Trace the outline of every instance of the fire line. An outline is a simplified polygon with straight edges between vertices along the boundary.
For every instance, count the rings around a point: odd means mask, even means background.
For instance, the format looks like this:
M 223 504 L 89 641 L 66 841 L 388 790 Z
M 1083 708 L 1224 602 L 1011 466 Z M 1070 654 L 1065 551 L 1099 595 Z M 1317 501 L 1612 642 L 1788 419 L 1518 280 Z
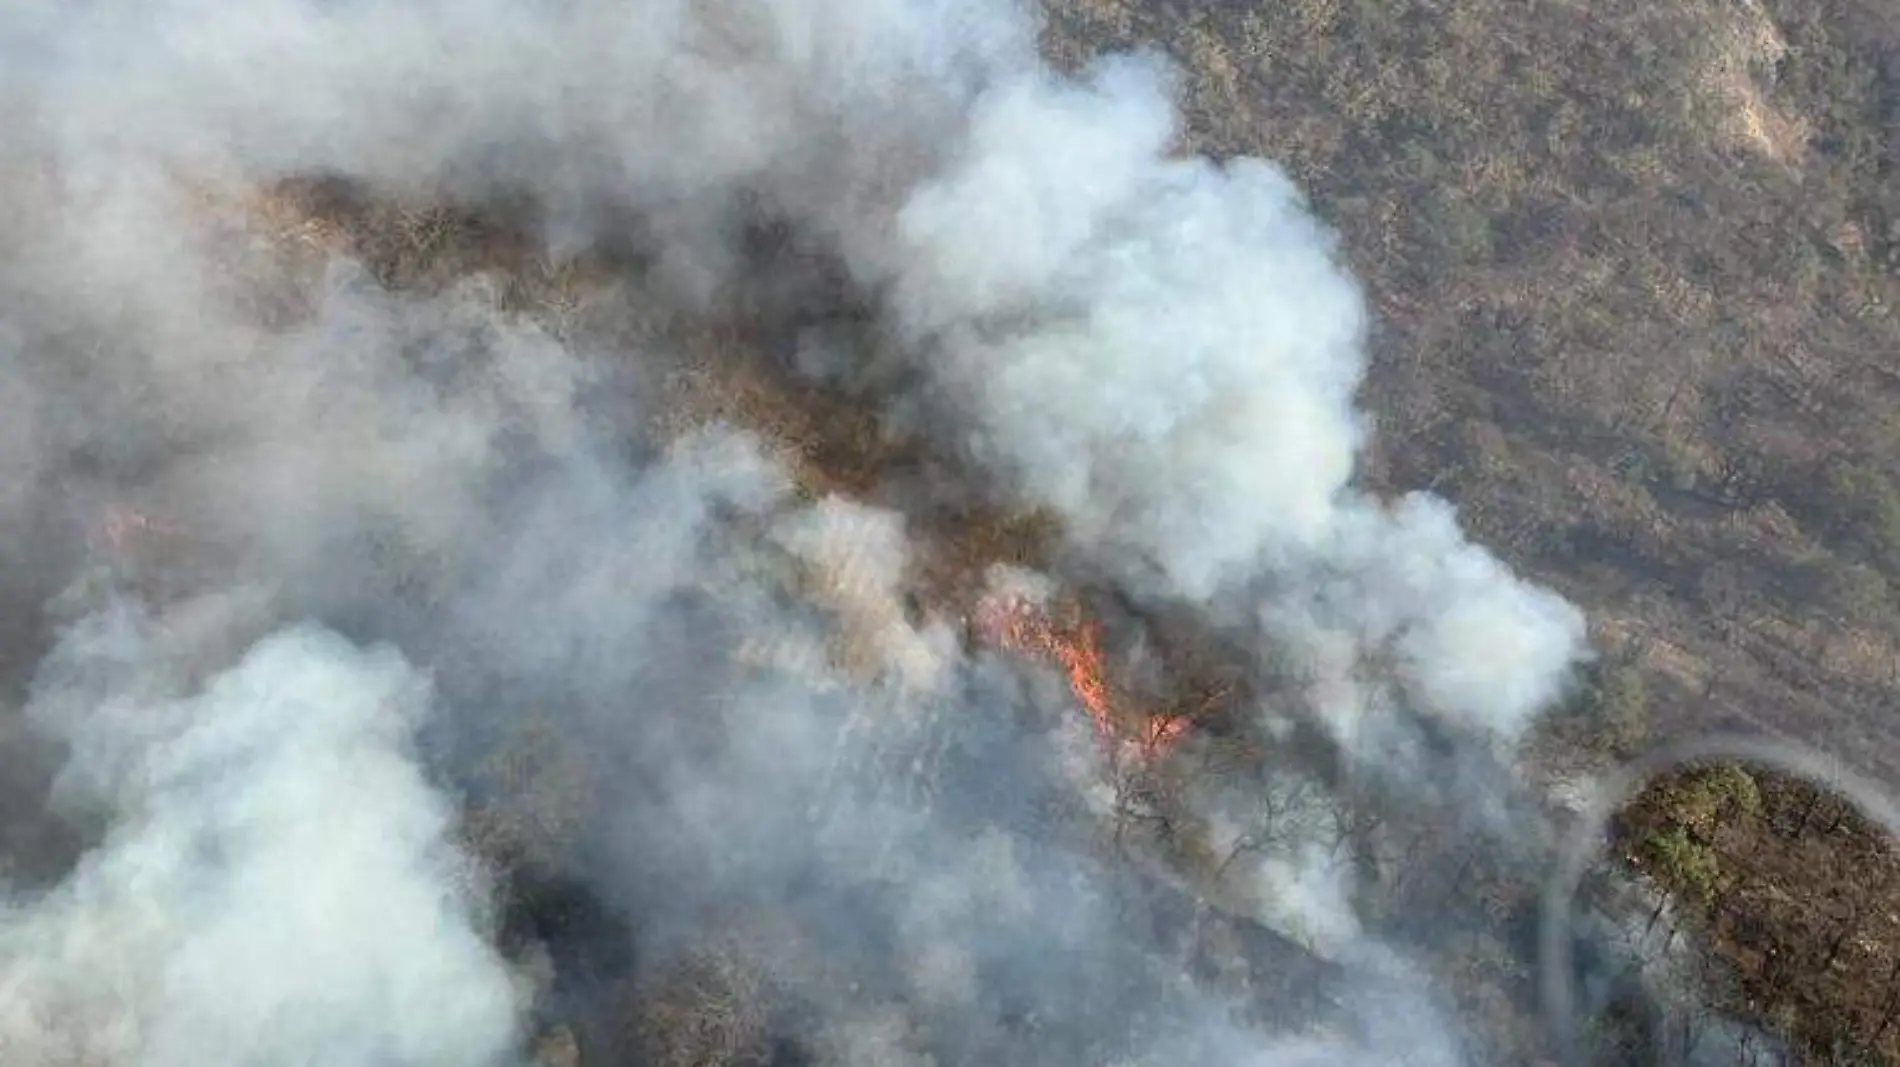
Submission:
M 1111 755 L 1127 752 L 1145 760 L 1159 755 L 1184 734 L 1188 725 L 1186 717 L 1168 713 L 1143 715 L 1132 733 L 1121 724 L 1133 716 L 1118 716 L 1108 677 L 1106 658 L 1101 649 L 1099 624 L 1075 611 L 1075 618 L 1065 623 L 1048 610 L 1015 593 L 986 596 L 977 606 L 973 619 L 978 635 L 988 642 L 1021 655 L 1047 662 L 1063 671 L 1078 702 L 1089 715 Z

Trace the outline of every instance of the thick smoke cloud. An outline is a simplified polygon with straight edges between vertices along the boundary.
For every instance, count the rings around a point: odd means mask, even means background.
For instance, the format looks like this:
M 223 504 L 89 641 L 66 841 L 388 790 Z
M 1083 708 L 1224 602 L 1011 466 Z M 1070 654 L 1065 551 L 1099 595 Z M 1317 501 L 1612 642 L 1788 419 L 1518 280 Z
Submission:
M 582 1035 L 590 1060 L 772 1054 L 781 1038 L 828 1064 L 1105 1062 L 1144 1057 L 1278 1064 L 1458 1061 L 1460 1040 L 1414 974 L 1355 915 L 1351 865 L 1318 839 L 1346 806 L 1311 768 L 1195 794 L 1213 841 L 1239 848 L 1238 809 L 1297 792 L 1301 828 L 1220 867 L 1221 894 L 1252 946 L 1217 965 L 1194 938 L 1208 906 L 1152 855 L 1113 864 L 1097 845 L 1113 792 L 1090 726 L 1055 680 L 963 641 L 950 609 L 918 601 L 928 533 L 903 510 L 973 500 L 1056 515 L 1070 568 L 1295 667 L 1300 693 L 1261 715 L 1308 718 L 1400 792 L 1422 786 L 1417 724 L 1507 744 L 1559 690 L 1582 640 L 1579 614 L 1463 539 L 1443 502 L 1419 496 L 1389 507 L 1353 489 L 1364 309 L 1323 228 L 1272 165 L 1182 158 L 1166 67 L 1127 56 L 1063 77 L 1037 59 L 1034 20 L 1003 0 L 193 2 L 16 5 L 0 18 L 0 93 L 10 104 L 0 201 L 0 592 L 43 632 L 18 635 L 23 724 L 65 752 L 53 803 L 6 821 L 91 837 L 77 865 L 17 884 L 0 919 L 0 1050 L 23 1064 L 502 1064 L 538 1019 L 616 1019 Z M 897 432 L 921 437 L 942 465 L 881 472 L 893 492 L 872 502 L 814 490 L 768 436 L 718 422 L 675 433 L 667 377 L 695 357 L 681 330 L 730 319 L 772 325 L 764 342 Z M 324 231 L 278 191 L 288 179 L 337 179 L 369 203 L 466 203 L 508 222 L 531 267 L 486 264 L 445 285 L 392 285 L 362 241 Z M 1316 956 L 1344 993 L 1264 1023 L 1245 1006 L 1250 973 L 1217 986 L 1195 972 L 1296 971 Z M 508 271 L 556 272 L 598 270 L 585 313 L 520 307 Z M 490 913 L 570 882 L 597 923 L 520 930 Z M 664 1023 L 680 986 L 735 1002 L 716 1031 Z M 388 216 L 401 256 L 444 255 L 425 221 Z M 542 761 L 510 757 L 539 723 L 554 737 Z M 823 307 L 846 325 L 826 334 L 796 325 Z M 757 234 L 777 227 L 792 252 L 760 253 Z
M 526 187 L 552 209 L 551 232 L 591 234 L 616 212 L 640 219 L 680 287 L 707 296 L 745 268 L 734 245 L 744 210 L 787 218 L 841 257 L 851 274 L 889 310 L 896 358 L 913 364 L 945 435 L 1024 500 L 1056 509 L 1073 537 L 1128 580 L 1198 603 L 1270 571 L 1344 571 L 1376 584 L 1372 631 L 1461 666 L 1411 671 L 1425 706 L 1510 731 L 1549 696 L 1581 632 L 1576 613 L 1485 563 L 1428 504 L 1388 514 L 1347 487 L 1365 428 L 1351 401 L 1361 370 L 1362 304 L 1295 189 L 1270 165 L 1170 158 L 1175 121 L 1162 68 L 1136 58 L 1108 61 L 1078 82 L 1055 77 L 1034 58 L 1030 23 L 1005 7 L 913 3 L 644 5 L 638 13 L 601 5 L 316 5 L 278 0 L 214 19 L 190 17 L 191 5 L 158 5 L 76 30 L 75 70 L 97 74 L 57 97 L 62 161 L 100 188 L 84 241 L 140 289 L 181 284 L 125 246 L 125 213 L 150 210 L 138 180 L 155 166 L 217 167 L 251 179 L 336 170 L 389 189 L 481 194 Z M 1518 656 L 1482 655 L 1483 637 L 1516 630 Z M 196 307 L 193 293 L 150 292 L 160 308 Z
M 461 885 L 474 883 L 446 839 L 453 811 L 425 780 L 409 751 L 410 736 L 427 705 L 426 685 L 392 649 L 360 650 L 320 628 L 294 628 L 270 636 L 195 696 L 181 698 L 139 631 L 150 622 L 123 611 L 94 615 L 73 628 L 42 671 L 29 712 L 73 746 L 64 783 L 73 800 L 110 809 L 113 829 L 62 886 L 0 912 L 0 1041 L 10 1063 L 122 1063 L 169 1067 L 203 1063 L 355 1065 L 382 1062 L 458 1065 L 500 1062 L 510 1049 L 516 1018 L 510 976 L 482 935 Z

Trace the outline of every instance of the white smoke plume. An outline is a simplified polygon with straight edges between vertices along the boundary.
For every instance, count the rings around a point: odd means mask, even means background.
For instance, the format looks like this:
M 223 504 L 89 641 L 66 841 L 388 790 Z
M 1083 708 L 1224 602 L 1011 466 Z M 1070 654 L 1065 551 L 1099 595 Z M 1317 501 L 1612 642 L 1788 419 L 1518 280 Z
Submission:
M 1101 1062 L 1148 1053 L 1292 1064 L 1457 1059 L 1458 1035 L 1424 997 L 1358 996 L 1279 1020 L 1273 1041 L 1183 971 L 1296 972 L 1297 939 L 1317 936 L 1338 967 L 1386 957 L 1353 911 L 1352 858 L 1302 835 L 1223 869 L 1253 941 L 1217 968 L 1165 927 L 1210 925 L 1179 879 L 1115 869 L 1056 769 L 1091 726 L 995 654 L 967 650 L 921 578 L 941 511 L 974 502 L 1054 514 L 1064 570 L 1293 664 L 1309 716 L 1401 793 L 1432 777 L 1405 748 L 1417 724 L 1508 744 L 1558 692 L 1581 648 L 1580 614 L 1464 539 L 1442 501 L 1377 502 L 1354 488 L 1364 308 L 1323 227 L 1270 163 L 1183 158 L 1166 65 L 1135 55 L 1062 76 L 1036 55 L 1037 20 L 1008 0 L 297 0 L 44 3 L 0 13 L 0 98 L 8 103 L 0 218 L 0 591 L 23 618 L 90 620 L 60 640 L 23 632 L 5 662 L 41 659 L 21 720 L 66 749 L 60 805 L 5 821 L 73 824 L 92 851 L 53 878 L 14 887 L 0 926 L 0 1059 L 161 1067 L 189 1062 L 480 1065 L 516 1054 L 524 1016 L 607 1016 L 628 987 L 644 997 L 708 928 L 744 930 L 757 964 L 692 967 L 776 1004 L 771 1019 L 734 1009 L 712 1042 L 736 1061 L 784 1036 L 824 1062 Z M 877 471 L 875 501 L 808 485 L 766 427 L 675 426 L 666 381 L 694 359 L 688 326 L 744 322 L 746 340 L 930 453 Z M 526 254 L 434 284 L 393 283 L 365 243 L 284 206 L 286 181 L 334 181 L 364 203 L 471 205 Z M 596 925 L 489 930 L 475 862 L 460 862 L 450 836 L 475 837 L 495 878 L 498 907 L 576 882 Z M 430 217 L 395 209 L 379 234 L 424 277 L 444 246 Z M 482 762 L 538 715 L 559 739 L 551 771 Z M 517 289 L 568 270 L 609 274 L 573 305 L 525 307 Z M 553 978 L 516 990 L 502 962 L 525 938 L 555 955 Z M 658 1041 L 638 1028 L 583 1035 L 590 1063 Z M 145 602 L 132 636 L 96 606 Z M 1258 797 L 1229 787 L 1209 822 Z
M 1345 623 L 1405 642 L 1424 706 L 1511 732 L 1550 695 L 1582 632 L 1577 613 L 1494 567 L 1427 504 L 1388 514 L 1348 488 L 1364 425 L 1351 400 L 1362 369 L 1360 298 L 1295 189 L 1271 166 L 1247 159 L 1220 166 L 1167 153 L 1176 131 L 1164 68 L 1140 59 L 1109 60 L 1077 82 L 1052 75 L 1034 56 L 1031 22 L 1006 4 L 954 5 L 920 2 L 645 4 L 635 13 L 603 4 L 331 5 L 275 0 L 209 18 L 194 4 L 106 6 L 68 31 L 74 53 L 47 115 L 71 187 L 87 190 L 84 223 L 59 232 L 93 285 L 115 276 L 162 308 L 196 307 L 203 299 L 145 260 L 174 254 L 142 233 L 158 167 L 262 180 L 306 171 L 343 172 L 381 188 L 481 195 L 524 187 L 548 207 L 550 233 L 589 233 L 618 211 L 652 229 L 666 277 L 709 299 L 745 267 L 734 244 L 744 211 L 789 218 L 890 311 L 897 359 L 917 366 L 924 402 L 946 420 L 942 431 L 1019 498 L 1056 509 L 1072 537 L 1129 580 L 1199 603 L 1267 573 L 1343 570 L 1374 606 L 1344 600 Z M 1503 633 L 1518 655 L 1482 654 Z
M 452 808 L 426 782 L 410 751 L 411 736 L 427 706 L 427 687 L 392 649 L 361 651 L 319 628 L 295 628 L 267 638 L 196 696 L 175 697 L 163 662 L 149 662 L 136 617 L 107 613 L 85 620 L 52 655 L 28 712 L 71 743 L 70 799 L 109 810 L 113 829 L 65 882 L 0 910 L 0 1047 L 14 1064 L 262 1065 L 295 1062 L 340 1067 L 382 1062 L 452 1065 L 500 1064 L 512 1049 L 516 1015 L 511 978 L 475 922 L 474 880 L 447 840 Z

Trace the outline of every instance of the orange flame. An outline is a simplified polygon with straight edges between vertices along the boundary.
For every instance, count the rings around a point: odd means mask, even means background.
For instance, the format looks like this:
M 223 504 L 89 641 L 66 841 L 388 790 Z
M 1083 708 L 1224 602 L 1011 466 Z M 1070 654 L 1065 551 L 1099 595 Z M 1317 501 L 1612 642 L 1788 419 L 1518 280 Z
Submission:
M 1140 725 L 1131 732 L 1122 725 L 1130 717 L 1117 715 L 1096 622 L 1079 616 L 1068 625 L 1061 625 L 1049 612 L 1020 595 L 1002 594 L 985 597 L 978 605 L 973 618 L 978 635 L 1003 648 L 1050 662 L 1064 671 L 1074 695 L 1091 718 L 1112 755 L 1126 751 L 1145 759 L 1158 755 L 1184 734 L 1189 724 L 1185 716 L 1169 713 L 1142 715 Z

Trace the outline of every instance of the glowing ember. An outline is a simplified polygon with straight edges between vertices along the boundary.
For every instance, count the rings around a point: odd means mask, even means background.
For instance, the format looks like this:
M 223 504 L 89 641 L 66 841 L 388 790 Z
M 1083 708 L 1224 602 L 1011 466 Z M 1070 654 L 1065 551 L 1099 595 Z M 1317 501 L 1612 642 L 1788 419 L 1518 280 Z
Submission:
M 972 615 L 973 628 L 984 641 L 1052 664 L 1063 670 L 1078 701 L 1090 716 L 1112 754 L 1128 752 L 1145 759 L 1159 754 L 1184 734 L 1188 724 L 1185 716 L 1170 714 L 1140 715 L 1140 725 L 1131 731 L 1123 725 L 1135 716 L 1116 714 L 1097 624 L 1075 612 L 1067 623 L 1060 621 L 1044 608 L 1019 594 L 994 594 L 981 599 Z

